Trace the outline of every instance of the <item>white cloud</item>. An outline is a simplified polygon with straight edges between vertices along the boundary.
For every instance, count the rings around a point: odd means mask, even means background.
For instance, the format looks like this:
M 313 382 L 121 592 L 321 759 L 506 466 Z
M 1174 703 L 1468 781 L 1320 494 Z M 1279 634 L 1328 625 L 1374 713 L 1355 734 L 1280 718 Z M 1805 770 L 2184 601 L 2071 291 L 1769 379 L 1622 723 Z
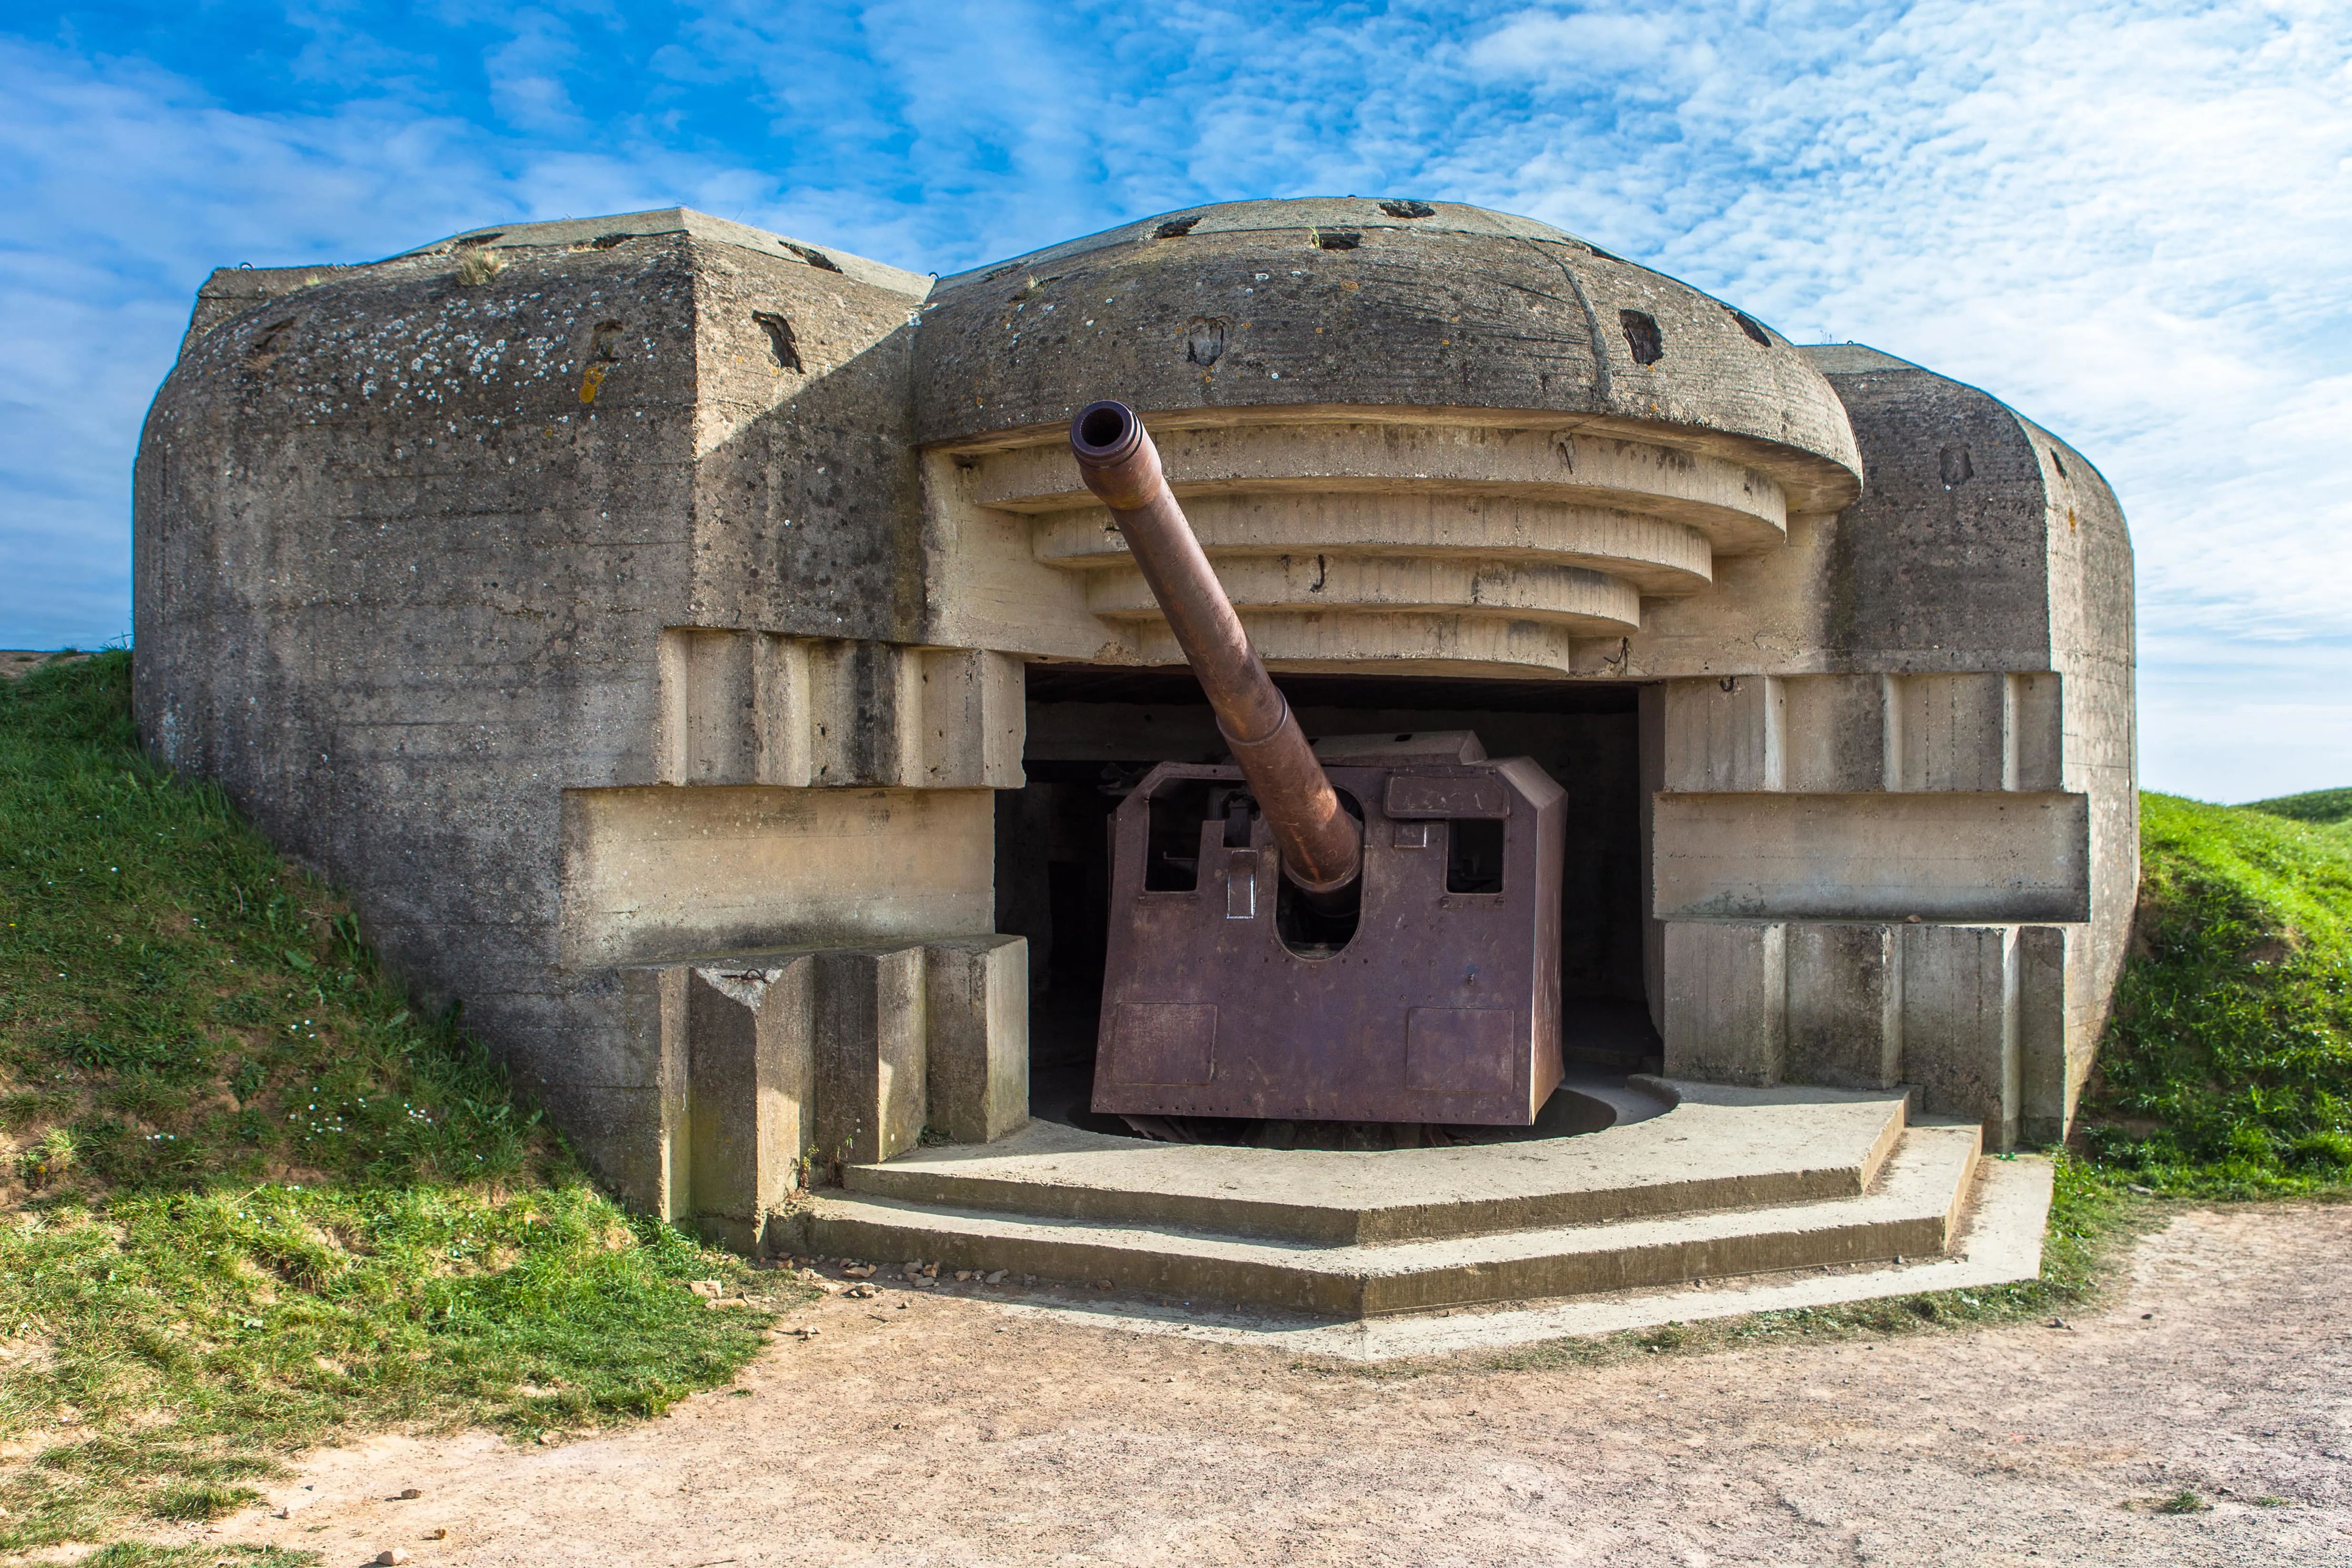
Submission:
M 658 40 L 600 5 L 546 0 L 528 11 L 466 13 L 467 25 L 503 29 L 483 65 L 483 98 L 508 130 L 404 105 L 457 101 L 403 88 L 432 57 L 417 38 L 372 39 L 346 6 L 320 13 L 299 74 L 362 95 L 317 114 L 232 113 L 160 69 L 0 44 L 0 195 L 16 221 L 0 247 L 0 308 L 19 328 L 0 477 L 49 534 L 19 518 L 0 541 L 47 564 L 0 580 L 0 638 L 120 630 L 130 444 L 195 285 L 212 264 L 367 258 L 476 224 L 687 203 L 919 269 L 950 270 L 1149 213 L 1219 198 L 1339 191 L 1474 201 L 1543 217 L 1727 297 L 1795 336 L 1862 340 L 1989 389 L 2083 448 L 2123 495 L 2140 551 L 2150 780 L 2187 767 L 2233 659 L 2301 716 L 2259 731 L 2273 748 L 2292 730 L 2316 773 L 2352 781 L 2352 726 L 2308 716 L 2351 708 L 2352 479 L 2352 8 L 2309 0 L 2072 4 L 1778 0 L 1674 7 L 1392 4 L 1359 13 L 1181 0 L 1160 5 L 714 0 Z M 2263 793 L 2263 753 L 2246 751 L 2244 793 Z
M 0 553 L 0 641 L 88 645 L 128 632 L 129 483 L 140 418 L 173 359 L 195 287 L 215 264 L 331 259 L 381 253 L 447 210 L 478 204 L 482 183 L 457 148 L 465 129 L 359 106 L 330 120 L 277 121 L 221 112 L 183 82 L 133 63 L 100 72 L 46 50 L 0 43 L 0 165 L 10 224 L 0 251 L 0 318 L 13 324 L 5 418 L 0 418 L 0 483 L 8 497 Z M 440 204 L 417 199 L 423 169 L 442 171 Z
M 564 21 L 538 10 L 525 10 L 513 16 L 514 35 L 484 56 L 493 108 L 507 124 L 527 131 L 572 134 L 585 129 L 587 124 L 566 86 L 563 73 L 575 63 L 579 50 L 570 26 Z
M 1790 49 L 1776 13 L 1696 11 L 1685 20 L 1715 34 L 1717 68 L 1675 110 L 1682 140 L 1631 142 L 1532 42 L 1585 21 L 1528 12 L 1496 31 L 1545 68 L 1525 116 L 1452 157 L 1453 178 L 1574 229 L 1609 222 L 1634 253 L 1742 303 L 1797 335 L 1860 340 L 1993 391 L 2085 450 L 2120 493 L 2135 528 L 2147 647 L 2158 657 L 2144 706 L 2150 779 L 2195 778 L 2208 793 L 2268 793 L 2267 771 L 2289 740 L 2322 779 L 2352 771 L 2352 13 L 2339 6 L 2226 3 L 2200 8 L 1928 3 L 1888 17 L 1860 50 L 1808 58 Z M 2173 670 L 2213 671 L 2260 647 L 2242 672 L 2276 697 L 2235 748 L 2199 750 L 2229 700 L 2214 679 L 2173 679 Z M 1469 58 L 1492 85 L 1530 76 L 1475 46 Z
M 1528 76 L 1557 90 L 1581 91 L 1604 76 L 1637 76 L 1650 88 L 1664 82 L 1691 82 L 1705 78 L 1715 68 L 1715 51 L 1679 17 L 1589 10 L 1564 14 L 1529 13 L 1513 18 L 1476 40 L 1466 52 L 1466 62 L 1476 72 Z

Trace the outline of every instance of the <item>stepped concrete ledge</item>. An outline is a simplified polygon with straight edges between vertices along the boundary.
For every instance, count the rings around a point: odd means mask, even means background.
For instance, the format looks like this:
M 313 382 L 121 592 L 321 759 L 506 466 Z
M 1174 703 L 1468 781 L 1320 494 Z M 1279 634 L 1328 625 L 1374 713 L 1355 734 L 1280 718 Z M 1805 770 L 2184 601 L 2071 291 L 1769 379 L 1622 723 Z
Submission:
M 1281 1350 L 1285 1354 L 1368 1363 L 1494 1351 L 1554 1341 L 1774 1312 L 1812 1310 L 1926 1292 L 1979 1289 L 2038 1278 L 2054 1175 L 2051 1162 L 2042 1156 L 2017 1155 L 1980 1161 L 1975 1189 L 1947 1256 L 1885 1263 L 1808 1269 L 1716 1280 L 1661 1290 L 1632 1290 L 1563 1300 L 1430 1312 L 1342 1322 L 1265 1312 L 1204 1312 L 1133 1300 L 1086 1301 L 1044 1290 L 985 1302 L 987 1310 L 1139 1333 Z
M 1292 1241 L 1324 1247 L 1370 1246 L 1861 1196 L 1903 1133 L 1907 1105 L 1904 1095 L 1800 1088 L 1755 1089 L 1637 1078 L 1633 1088 L 1672 1105 L 1664 1113 L 1579 1135 L 1443 1148 L 1354 1152 L 1292 1151 L 1149 1142 L 1041 1122 L 993 1145 L 937 1146 L 844 1171 L 844 1187 L 856 1196 L 939 1207 Z M 1601 1090 L 1590 1095 L 1610 1103 L 1622 1124 L 1641 1113 L 1636 1092 Z
M 1112 1288 L 1211 1305 L 1240 1304 L 1346 1319 L 1415 1311 L 1685 1283 L 1689 1281 L 1941 1254 L 1950 1241 L 1979 1158 L 1981 1127 L 1969 1124 L 1911 1128 L 1865 1193 L 1841 1198 L 1381 1245 L 1318 1246 L 1089 1221 L 946 1208 L 870 1196 L 816 1198 L 805 1218 L 810 1249 L 824 1255 L 930 1259 L 955 1269 L 1002 1270 L 1051 1279 L 1106 1281 Z

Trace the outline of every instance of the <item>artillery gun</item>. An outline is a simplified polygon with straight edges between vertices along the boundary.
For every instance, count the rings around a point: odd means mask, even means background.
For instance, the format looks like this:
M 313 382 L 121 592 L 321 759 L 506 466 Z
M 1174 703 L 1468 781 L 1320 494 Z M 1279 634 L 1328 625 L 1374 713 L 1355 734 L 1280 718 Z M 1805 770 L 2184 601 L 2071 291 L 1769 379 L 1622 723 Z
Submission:
M 1143 778 L 1114 815 L 1110 919 L 1093 1110 L 1134 1118 L 1195 1117 L 1528 1126 L 1560 1082 L 1559 923 L 1566 793 L 1530 758 L 1489 759 L 1473 733 L 1339 737 L 1311 745 L 1255 652 L 1165 479 L 1156 448 L 1135 413 L 1118 402 L 1097 402 L 1077 413 L 1069 440 L 1087 486 L 1109 509 L 1201 685 L 1234 759 L 1230 765 L 1161 763 Z

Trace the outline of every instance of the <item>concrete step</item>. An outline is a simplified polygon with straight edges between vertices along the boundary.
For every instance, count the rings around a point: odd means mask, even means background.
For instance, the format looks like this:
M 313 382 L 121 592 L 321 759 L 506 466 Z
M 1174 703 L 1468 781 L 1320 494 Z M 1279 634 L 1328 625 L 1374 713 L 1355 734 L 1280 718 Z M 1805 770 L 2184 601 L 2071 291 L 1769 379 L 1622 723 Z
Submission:
M 1121 1290 L 1213 1305 L 1238 1304 L 1339 1319 L 1668 1285 L 1761 1272 L 1940 1255 L 1949 1244 L 1979 1157 L 1981 1129 L 1973 1124 L 1911 1127 L 1866 1190 L 1850 1197 L 1379 1245 L 1317 1245 L 1093 1219 L 1014 1215 L 860 1194 L 816 1198 L 806 1219 L 811 1251 L 891 1261 L 919 1257 L 955 1269 L 1001 1270 L 1064 1281 L 1106 1281 Z
M 1811 1088 L 1758 1089 L 1635 1078 L 1630 1089 L 1593 1088 L 1621 1124 L 1578 1135 L 1430 1149 L 1328 1153 L 1156 1143 L 1040 1122 L 992 1145 L 935 1146 L 844 1170 L 844 1186 L 851 1195 L 922 1206 L 1140 1228 L 1171 1228 L 1323 1247 L 1372 1246 L 1854 1197 L 1865 1192 L 1903 1132 L 1907 1103 L 1902 1092 L 1854 1093 Z

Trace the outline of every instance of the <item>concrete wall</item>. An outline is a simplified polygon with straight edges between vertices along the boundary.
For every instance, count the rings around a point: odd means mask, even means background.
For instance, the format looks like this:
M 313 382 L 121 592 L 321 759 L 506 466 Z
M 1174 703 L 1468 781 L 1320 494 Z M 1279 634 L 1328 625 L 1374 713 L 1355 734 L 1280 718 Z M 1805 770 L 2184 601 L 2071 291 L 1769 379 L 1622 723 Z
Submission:
M 1660 919 L 1854 918 L 1964 921 L 1997 919 L 2084 920 L 2089 912 L 2086 800 L 2080 795 L 1940 792 L 1859 796 L 1786 793 L 1664 795 L 1655 803 L 1654 913 Z
M 2066 1113 L 2068 1037 L 2078 1002 L 2068 976 L 2084 929 L 2082 925 L 1832 922 L 1674 922 L 1664 925 L 1666 1072 L 1672 1076 L 1760 1085 L 1799 1082 L 1854 1090 L 1915 1086 L 1927 1113 L 1981 1122 L 1990 1145 L 2002 1149 L 2058 1137 Z
M 990 931 L 993 908 L 992 800 L 988 790 L 655 788 L 567 792 L 559 956 L 565 968 L 583 971 L 678 954 L 873 938 L 980 935 Z
M 986 790 L 1020 780 L 1018 665 L 976 652 L 908 647 L 919 616 L 917 460 L 909 444 L 909 322 L 929 281 L 688 214 L 639 214 L 428 247 L 366 267 L 216 275 L 151 413 L 137 468 L 138 705 L 142 731 L 161 761 L 214 779 L 288 851 L 352 893 L 371 938 L 433 1004 L 451 1001 L 634 1202 L 693 1218 L 688 1171 L 725 1193 L 707 1147 L 750 1147 L 763 1176 L 713 1201 L 743 1224 L 814 1138 L 822 1101 L 779 1065 L 775 1014 L 829 1003 L 819 980 L 713 981 L 693 954 L 883 941 L 916 964 L 941 939 L 985 937 L 991 930 L 991 813 Z M 672 1139 L 708 1123 L 732 1130 L 672 1160 Z M 750 1133 L 709 1109 L 751 1093 Z M 459 267 L 488 255 L 503 263 L 486 282 L 461 281 Z
M 624 967 L 613 971 L 622 1000 L 620 1046 L 635 1060 L 638 1085 L 597 1087 L 591 1102 L 603 1112 L 590 1151 L 623 1201 L 746 1252 L 774 1249 L 770 1226 L 800 1188 L 837 1179 L 841 1165 L 889 1159 L 932 1133 L 966 1142 L 989 1143 L 1027 1124 L 1026 947 L 1020 938 L 993 936 L 914 945 L 843 946 Z
M 214 779 L 280 844 L 348 889 L 373 940 L 433 1003 L 463 998 L 470 1022 L 499 1042 L 522 1081 L 576 1124 L 589 1124 L 572 1091 L 612 1084 L 616 988 L 560 972 L 556 960 L 563 789 L 653 782 L 660 728 L 659 687 L 646 678 L 665 626 L 685 619 L 694 453 L 694 241 L 677 235 L 574 253 L 562 246 L 517 256 L 491 287 L 460 287 L 454 254 L 352 269 L 195 329 L 146 422 L 137 472 L 137 703 L 142 733 L 160 761 Z
M 1809 350 L 1849 407 L 1868 476 L 1862 497 L 1837 517 L 1792 527 L 1789 550 L 1740 562 L 1718 582 L 1716 600 L 1664 603 L 1622 655 L 1631 674 L 1665 676 L 1654 704 L 1661 754 L 1653 856 L 1654 913 L 1664 925 L 1661 1019 L 1669 1060 L 1748 1081 L 1917 1083 L 1931 1112 L 1980 1118 L 2000 1145 L 2062 1134 L 2098 1040 L 2137 891 L 2137 798 L 2131 728 L 2131 558 L 2119 511 L 2088 462 L 1981 392 L 1864 348 Z M 1776 1009 L 1767 1021 L 1696 1004 L 1675 953 L 1719 966 L 1738 953 L 1743 977 L 1728 992 Z M 1744 936 L 1680 925 L 1721 921 Z

